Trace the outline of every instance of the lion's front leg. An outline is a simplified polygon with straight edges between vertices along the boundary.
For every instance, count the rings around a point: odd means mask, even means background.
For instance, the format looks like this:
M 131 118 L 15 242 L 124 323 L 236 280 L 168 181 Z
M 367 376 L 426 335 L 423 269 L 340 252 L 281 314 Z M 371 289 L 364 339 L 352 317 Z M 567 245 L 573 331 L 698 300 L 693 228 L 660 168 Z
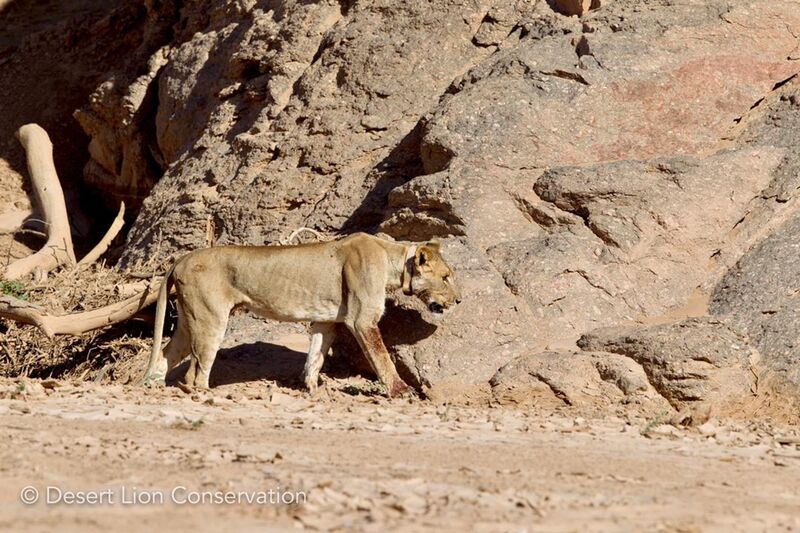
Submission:
M 368 264 L 366 259 L 356 255 L 345 265 L 344 275 L 347 291 L 347 314 L 345 322 L 355 337 L 379 379 L 385 387 L 389 397 L 395 397 L 410 391 L 410 387 L 400 378 L 385 346 L 377 323 L 383 314 L 386 296 L 386 280 L 388 276 L 385 257 L 378 255 Z
M 387 394 L 390 398 L 400 396 L 411 391 L 411 389 L 398 374 L 395 366 L 391 359 L 383 341 L 380 331 L 377 326 L 377 320 L 368 324 L 356 323 L 350 328 L 353 333 L 379 379 L 386 388 Z

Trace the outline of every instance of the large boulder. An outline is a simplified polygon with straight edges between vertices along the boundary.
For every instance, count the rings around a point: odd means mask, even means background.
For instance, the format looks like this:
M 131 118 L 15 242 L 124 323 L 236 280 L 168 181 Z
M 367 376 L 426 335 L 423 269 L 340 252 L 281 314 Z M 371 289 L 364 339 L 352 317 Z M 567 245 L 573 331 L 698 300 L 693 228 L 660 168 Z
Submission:
M 615 404 L 643 403 L 651 410 L 670 407 L 653 388 L 641 366 L 631 359 L 622 355 L 604 352 L 569 352 L 545 352 L 518 357 L 500 368 L 490 381 L 493 399 L 499 403 L 512 405 L 557 407 L 565 405 L 585 408 L 590 407 L 606 408 Z
M 800 260 L 800 212 L 795 211 L 792 217 L 752 249 L 725 276 L 716 288 L 710 303 L 710 312 L 729 316 L 733 323 L 750 337 L 761 354 L 760 385 L 762 389 L 771 389 L 783 395 L 781 401 L 790 410 L 800 408 L 800 342 L 797 335 L 800 330 L 800 272 L 797 267 Z
M 629 325 L 598 329 L 582 336 L 577 345 L 585 351 L 544 352 L 521 356 L 501 368 L 490 381 L 494 399 L 502 403 L 544 405 L 572 405 L 584 407 L 608 407 L 619 403 L 640 404 L 651 414 L 667 409 L 683 413 L 698 422 L 711 416 L 741 414 L 744 406 L 757 404 L 758 382 L 761 361 L 759 353 L 748 344 L 748 339 L 733 329 L 723 320 L 705 317 L 654 325 Z
M 756 390 L 756 376 L 752 367 L 759 362 L 758 352 L 749 346 L 747 339 L 718 319 L 706 318 L 694 318 L 674 323 L 649 326 L 628 326 L 600 329 L 584 335 L 577 344 L 586 351 L 601 350 L 625 356 L 640 365 L 654 389 L 677 410 L 710 411 L 728 414 L 737 410 Z

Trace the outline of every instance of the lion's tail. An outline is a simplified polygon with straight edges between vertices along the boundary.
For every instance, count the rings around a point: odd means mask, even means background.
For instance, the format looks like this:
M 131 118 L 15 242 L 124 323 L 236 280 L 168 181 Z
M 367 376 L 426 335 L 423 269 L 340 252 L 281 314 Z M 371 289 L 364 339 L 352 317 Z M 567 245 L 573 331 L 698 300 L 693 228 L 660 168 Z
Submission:
M 168 296 L 173 284 L 173 274 L 178 262 L 176 261 L 166 274 L 161 284 L 157 301 L 152 350 L 146 371 L 139 384 L 146 384 L 150 381 L 156 379 L 162 379 L 167 376 L 158 376 L 152 375 L 156 368 L 159 357 L 161 357 L 163 334 Z

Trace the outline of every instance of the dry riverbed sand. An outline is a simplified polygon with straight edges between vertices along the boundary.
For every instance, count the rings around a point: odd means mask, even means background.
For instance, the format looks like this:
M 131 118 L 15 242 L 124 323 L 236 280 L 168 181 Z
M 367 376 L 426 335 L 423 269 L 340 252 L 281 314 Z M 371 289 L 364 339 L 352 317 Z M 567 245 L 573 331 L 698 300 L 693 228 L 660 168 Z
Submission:
M 370 389 L 369 382 L 352 378 L 328 381 L 318 399 L 267 381 L 222 385 L 207 393 L 188 395 L 175 388 L 155 389 L 58 381 L 0 379 L 0 531 L 104 531 L 124 525 L 129 530 L 151 529 L 167 523 L 179 530 L 227 529 L 231 531 L 305 529 L 317 530 L 410 531 L 592 531 L 651 530 L 672 531 L 791 530 L 800 527 L 800 453 L 796 429 L 759 422 L 711 421 L 698 428 L 677 428 L 646 417 L 564 411 L 519 410 L 486 406 L 435 405 L 421 400 L 392 401 L 359 393 Z M 102 504 L 65 504 L 68 490 L 76 497 L 94 492 L 110 494 Z M 233 493 L 239 502 L 188 504 L 185 500 Z M 31 506 L 20 502 L 20 491 L 29 485 L 39 490 L 40 500 Z M 248 505 L 240 494 L 268 495 L 272 489 L 272 500 Z M 276 498 L 305 499 L 299 504 L 274 503 Z M 62 502 L 47 505 L 46 498 Z

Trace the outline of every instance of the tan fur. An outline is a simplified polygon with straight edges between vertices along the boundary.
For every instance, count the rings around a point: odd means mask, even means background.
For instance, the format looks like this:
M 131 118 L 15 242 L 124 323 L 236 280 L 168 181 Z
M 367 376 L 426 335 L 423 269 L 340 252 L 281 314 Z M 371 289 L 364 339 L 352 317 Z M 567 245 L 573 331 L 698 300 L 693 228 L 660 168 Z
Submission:
M 233 307 L 243 306 L 264 317 L 282 321 L 311 322 L 311 344 L 305 366 L 305 383 L 310 391 L 316 390 L 320 368 L 334 339 L 334 323 L 344 323 L 352 332 L 390 396 L 406 393 L 408 387 L 399 376 L 388 354 L 377 325 L 384 311 L 387 290 L 403 288 L 405 292 L 417 295 L 433 312 L 441 312 L 460 301 L 460 295 L 450 268 L 440 256 L 438 242 L 417 245 L 395 243 L 362 233 L 331 242 L 292 246 L 247 247 L 239 246 L 215 247 L 192 252 L 178 260 L 163 280 L 157 305 L 154 344 L 144 381 L 161 380 L 188 355 L 191 361 L 183 382 L 189 387 L 207 388 L 210 371 L 227 326 L 228 318 Z M 177 291 L 178 323 L 175 333 L 161 356 L 161 341 L 168 294 L 173 283 Z

